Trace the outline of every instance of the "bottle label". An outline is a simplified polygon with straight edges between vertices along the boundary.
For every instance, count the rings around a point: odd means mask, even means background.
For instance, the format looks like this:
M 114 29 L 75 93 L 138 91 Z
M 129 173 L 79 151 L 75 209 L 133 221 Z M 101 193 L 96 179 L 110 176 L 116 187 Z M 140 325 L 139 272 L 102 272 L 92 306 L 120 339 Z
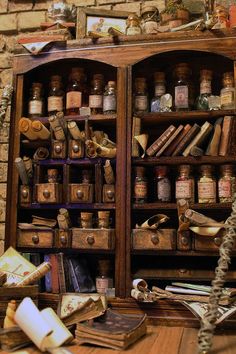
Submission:
M 184 85 L 182 86 L 176 86 L 175 89 L 175 107 L 180 108 L 187 108 L 189 107 L 188 100 L 188 86 Z
M 63 111 L 63 97 L 61 96 L 51 96 L 49 97 L 48 98 L 48 112 L 55 111 Z
M 37 100 L 33 100 L 29 102 L 29 114 L 39 114 L 41 115 L 42 113 L 43 105 L 42 101 Z
M 203 93 L 210 94 L 211 94 L 211 81 L 207 80 L 202 80 L 200 84 L 200 94 L 205 94 Z
M 106 291 L 106 289 L 114 287 L 113 286 L 113 280 L 112 278 L 104 277 L 97 277 L 96 280 L 96 288 L 98 293 L 105 293 Z
M 77 91 L 71 91 L 66 94 L 66 109 L 76 108 L 80 108 L 81 107 L 82 97 L 82 93 Z
M 155 87 L 155 96 L 158 97 L 156 96 L 161 96 L 165 94 L 166 91 L 165 86 L 164 84 L 156 84 Z
M 212 182 L 198 182 L 198 199 L 215 199 L 216 197 L 216 185 L 215 181 L 210 181 Z
M 101 95 L 89 95 L 89 107 L 92 108 L 102 108 L 103 104 L 103 96 Z
M 103 99 L 103 109 L 104 113 L 106 111 L 116 111 L 116 97 L 112 95 L 107 95 L 109 96 L 104 96 Z
M 224 92 L 226 93 L 222 93 L 220 97 L 221 102 L 221 106 L 230 105 L 228 104 L 233 104 L 234 102 L 234 96 L 233 92 Z
M 232 193 L 231 182 L 230 180 L 219 180 L 218 185 L 218 190 L 220 199 L 221 198 L 230 198 L 232 197 Z
M 134 194 L 135 198 L 146 198 L 147 196 L 147 182 L 143 181 L 139 181 L 141 182 L 135 182 L 134 190 Z
M 185 181 L 176 181 L 176 199 L 183 199 L 188 198 L 186 199 L 192 198 L 192 182 L 191 180 L 187 180 Z
M 159 181 L 158 180 L 157 187 L 157 196 L 158 200 L 165 202 L 166 200 L 166 202 L 171 200 L 171 189 L 169 181 L 165 178 L 164 178 Z
M 156 34 L 158 31 L 158 26 L 156 21 L 148 21 L 144 23 L 143 28 L 144 33 L 149 34 Z
M 141 28 L 139 27 L 129 27 L 128 29 L 127 27 L 126 34 L 128 35 L 132 35 L 141 34 Z
M 148 106 L 148 103 L 147 96 L 136 96 L 135 99 L 135 110 L 138 110 L 143 111 L 147 110 Z

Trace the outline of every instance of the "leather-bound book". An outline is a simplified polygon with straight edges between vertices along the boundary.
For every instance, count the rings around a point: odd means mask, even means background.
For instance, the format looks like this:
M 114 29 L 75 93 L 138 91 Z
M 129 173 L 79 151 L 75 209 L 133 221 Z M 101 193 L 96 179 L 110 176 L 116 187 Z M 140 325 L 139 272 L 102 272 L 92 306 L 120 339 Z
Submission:
M 165 144 L 163 146 L 156 154 L 156 156 L 161 156 L 165 150 L 166 150 L 169 145 L 170 147 L 170 145 L 181 132 L 183 130 L 184 126 L 182 125 L 180 125 L 173 133 L 169 138 Z
M 182 154 L 182 155 L 186 157 L 190 154 L 191 150 L 192 147 L 197 146 L 201 146 L 201 145 L 206 139 L 209 135 L 211 131 L 213 128 L 212 124 L 206 121 L 202 126 L 200 131 L 185 149 Z
M 221 135 L 222 130 L 221 126 L 223 119 L 224 118 L 218 118 L 215 123 L 214 126 L 214 131 L 211 138 L 205 153 L 205 155 L 210 156 L 218 156 L 219 147 Z
M 178 135 L 172 142 L 164 152 L 163 155 L 166 156 L 171 156 L 174 151 L 178 146 L 182 140 L 186 135 L 191 128 L 191 126 L 190 124 L 186 124 L 183 129 Z
M 50 254 L 50 262 L 52 267 L 51 272 L 51 283 L 52 293 L 58 293 L 60 292 L 59 285 L 59 279 L 58 268 L 58 264 L 57 255 L 55 254 Z
M 223 120 L 222 126 L 222 130 L 221 135 L 219 149 L 219 155 L 221 156 L 225 156 L 227 155 L 230 138 L 232 128 L 233 124 L 233 120 L 236 119 L 232 116 L 225 116 Z
M 172 156 L 177 156 L 181 154 L 184 150 L 186 147 L 198 133 L 200 130 L 201 129 L 199 125 L 195 123 L 188 132 L 185 136 L 181 141 L 172 154 Z
M 149 156 L 154 156 L 157 152 L 158 150 L 162 148 L 162 146 L 166 143 L 169 138 L 174 132 L 177 129 L 172 125 L 170 125 L 164 132 L 164 133 L 160 135 L 146 151 L 146 154 Z

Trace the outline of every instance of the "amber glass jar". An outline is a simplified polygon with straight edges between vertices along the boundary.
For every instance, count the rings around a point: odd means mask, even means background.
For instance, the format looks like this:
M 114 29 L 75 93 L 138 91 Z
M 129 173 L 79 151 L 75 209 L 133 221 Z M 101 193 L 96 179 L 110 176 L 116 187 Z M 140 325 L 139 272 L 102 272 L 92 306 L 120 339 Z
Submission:
M 133 109 L 135 114 L 138 114 L 148 112 L 148 100 L 147 85 L 146 78 L 142 77 L 139 77 L 135 79 L 134 88 L 135 88 L 134 97 L 134 104 L 133 102 L 134 107 Z
M 63 111 L 63 106 L 64 92 L 62 89 L 62 79 L 60 75 L 53 75 L 52 77 L 51 75 L 50 88 L 48 96 L 48 114 L 51 115 L 55 114 L 60 111 Z
M 84 69 L 80 67 L 76 67 L 72 68 L 71 73 L 69 77 L 69 81 L 67 89 L 66 98 L 66 114 L 69 115 L 74 115 L 79 114 L 79 110 L 82 105 L 82 96 L 84 76 Z
M 223 84 L 223 88 L 221 90 L 220 94 L 221 104 L 221 108 L 224 109 L 234 109 L 235 107 L 235 96 L 234 77 L 233 72 L 225 72 L 223 75 L 223 81 L 222 79 Z
M 220 177 L 218 181 L 218 190 L 219 202 L 222 203 L 226 203 L 233 202 L 234 195 L 236 191 L 236 178 L 234 172 L 233 165 L 229 164 L 225 164 L 220 166 Z
M 190 67 L 189 64 L 185 63 L 180 63 L 175 66 L 174 71 L 174 100 L 175 110 L 178 111 L 184 111 L 189 110 L 192 108 L 193 104 L 193 87 L 191 81 L 191 76 L 192 72 Z
M 194 203 L 195 182 L 191 174 L 191 166 L 189 165 L 180 165 L 178 169 L 178 175 L 176 179 L 176 183 L 175 184 L 176 188 L 175 192 L 176 200 L 183 199 L 187 199 L 190 203 Z
M 216 180 L 213 173 L 214 173 L 214 169 L 212 165 L 204 165 L 200 166 L 200 175 L 198 179 L 197 185 L 198 195 L 198 203 L 206 203 L 204 204 L 212 203 L 216 203 Z
M 89 97 L 89 106 L 91 109 L 91 114 L 98 114 L 103 112 L 103 102 L 104 82 L 104 76 L 101 74 L 95 74 L 93 77 L 93 79 L 91 85 L 91 89 Z
M 44 105 L 42 89 L 42 83 L 36 82 L 32 84 L 31 93 L 28 103 L 28 116 L 32 118 L 42 117 L 44 112 Z
M 147 200 L 148 187 L 147 184 L 147 179 L 145 175 L 145 167 L 141 166 L 136 166 L 135 169 L 134 189 L 134 202 L 137 203 L 145 203 Z

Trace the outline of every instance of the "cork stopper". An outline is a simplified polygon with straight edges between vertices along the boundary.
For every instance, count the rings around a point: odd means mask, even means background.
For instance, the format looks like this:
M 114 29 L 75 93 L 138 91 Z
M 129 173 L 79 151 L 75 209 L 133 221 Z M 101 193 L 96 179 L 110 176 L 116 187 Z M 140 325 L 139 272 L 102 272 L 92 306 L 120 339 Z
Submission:
M 213 71 L 208 69 L 201 69 L 200 72 L 200 79 L 203 80 L 203 79 L 208 80 L 212 80 Z
M 94 74 L 93 76 L 93 80 L 99 80 L 104 81 L 104 75 L 102 74 L 96 73 L 98 74 Z
M 146 78 L 144 77 L 139 77 L 135 78 L 135 86 L 136 90 L 139 89 L 145 89 L 147 85 L 146 80 Z
M 178 169 L 180 174 L 190 174 L 191 170 L 191 166 L 186 164 L 182 164 L 184 165 L 180 165 Z
M 102 276 L 109 276 L 111 268 L 111 264 L 110 260 L 105 259 L 102 259 L 98 260 L 98 266 L 99 274 Z
M 73 67 L 71 70 L 70 78 L 72 79 L 76 79 L 77 80 L 82 78 L 83 76 L 84 78 L 84 68 L 80 67 Z
M 169 168 L 168 167 L 163 165 L 164 166 L 159 166 L 155 167 L 155 173 L 156 177 L 162 177 L 166 176 L 169 170 Z
M 184 76 L 190 76 L 192 73 L 192 71 L 188 63 L 181 63 L 177 64 L 174 68 L 174 75 L 177 76 L 181 75 Z
M 204 175 L 212 175 L 214 169 L 212 165 L 208 164 L 204 165 L 201 165 L 200 168 L 200 172 Z
M 234 166 L 231 164 L 225 164 L 220 166 L 220 170 L 221 174 L 225 174 L 226 173 L 230 175 L 233 175 L 234 171 Z
M 116 88 L 116 82 L 114 81 L 108 81 L 108 85 L 107 83 L 108 87 L 115 88 Z
M 233 72 L 226 72 L 223 74 L 223 78 L 222 81 L 224 86 L 228 86 L 233 87 L 234 85 L 234 76 Z
M 135 169 L 135 173 L 137 177 L 144 177 L 145 175 L 145 167 L 141 166 L 136 166 Z
M 156 71 L 158 72 L 154 72 L 154 81 L 157 82 L 165 82 L 165 72 Z

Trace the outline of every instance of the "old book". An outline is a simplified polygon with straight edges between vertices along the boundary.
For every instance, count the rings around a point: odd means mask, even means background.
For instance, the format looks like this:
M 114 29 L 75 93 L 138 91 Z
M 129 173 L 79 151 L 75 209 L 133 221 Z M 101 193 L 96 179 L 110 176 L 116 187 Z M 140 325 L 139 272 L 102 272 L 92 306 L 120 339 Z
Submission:
M 190 154 L 191 150 L 192 147 L 196 146 L 200 146 L 205 140 L 209 135 L 213 127 L 212 124 L 207 121 L 202 125 L 200 132 L 199 130 L 199 132 L 195 137 L 185 149 L 182 154 L 182 155 L 186 157 Z
M 141 133 L 141 118 L 137 117 L 133 117 L 132 132 L 132 157 L 139 157 L 139 147 L 138 142 L 133 138 Z
M 173 133 L 169 138 L 165 144 L 163 146 L 156 154 L 156 156 L 161 156 L 163 153 L 170 145 L 181 132 L 182 131 L 184 127 L 183 125 L 179 125 L 179 126 Z
M 26 346 L 32 344 L 32 342 L 28 336 L 17 326 L 12 327 L 7 329 L 4 329 L 0 328 L 0 337 L 1 349 L 8 352 L 14 351 Z
M 187 133 L 176 148 L 172 154 L 172 156 L 177 156 L 181 154 L 184 150 L 186 147 L 198 133 L 200 130 L 201 129 L 199 125 L 195 123 Z
M 60 288 L 59 287 L 59 277 L 58 262 L 57 255 L 55 254 L 50 254 L 50 262 L 52 267 L 51 272 L 51 283 L 52 293 L 59 293 Z
M 33 215 L 32 216 L 32 223 L 33 225 L 42 226 L 52 227 L 52 228 L 56 226 L 57 222 L 58 221 L 54 219 L 50 219 L 37 216 Z
M 45 274 L 44 281 L 44 283 L 45 291 L 50 293 L 51 291 L 52 293 L 51 277 L 51 269 L 49 272 Z M 46 262 L 50 262 L 50 256 L 49 254 L 45 254 L 44 257 L 44 261 Z
M 66 283 L 64 267 L 64 263 L 63 261 L 64 255 L 61 251 L 60 253 L 56 254 L 58 266 L 58 277 L 59 287 L 60 293 L 65 293 L 66 291 Z
M 172 125 L 171 125 L 163 132 L 164 133 L 160 135 L 146 151 L 146 153 L 148 156 L 152 156 L 156 154 L 159 149 L 166 143 L 169 138 L 174 132 L 176 129 L 176 127 Z
M 211 139 L 206 150 L 205 155 L 210 156 L 218 156 L 219 147 L 221 135 L 221 130 L 222 130 L 221 126 L 223 119 L 224 118 L 218 118 L 215 123 L 214 126 L 214 131 Z
M 78 323 L 76 327 L 75 336 L 79 344 L 85 343 L 89 343 L 94 344 L 105 347 L 121 350 L 123 350 L 133 343 L 146 334 L 147 327 L 146 324 L 146 314 L 140 318 L 134 318 L 124 315 L 116 313 L 109 309 L 108 309 L 104 315 L 93 321 L 93 323 Z
M 174 151 L 178 146 L 184 137 L 188 132 L 191 128 L 191 126 L 190 124 L 186 124 L 183 129 L 180 133 L 173 141 L 164 152 L 163 155 L 166 156 L 171 156 Z
M 87 263 L 85 259 L 84 258 L 72 257 L 68 257 L 69 272 L 70 272 L 73 285 L 75 293 L 76 292 L 92 292 L 96 290 L 94 282 L 92 278 L 91 277 Z
M 231 131 L 233 123 L 233 119 L 236 119 L 232 116 L 225 116 L 223 119 L 221 136 L 220 140 L 219 151 L 219 155 L 221 156 L 225 156 L 227 155 L 230 138 Z

